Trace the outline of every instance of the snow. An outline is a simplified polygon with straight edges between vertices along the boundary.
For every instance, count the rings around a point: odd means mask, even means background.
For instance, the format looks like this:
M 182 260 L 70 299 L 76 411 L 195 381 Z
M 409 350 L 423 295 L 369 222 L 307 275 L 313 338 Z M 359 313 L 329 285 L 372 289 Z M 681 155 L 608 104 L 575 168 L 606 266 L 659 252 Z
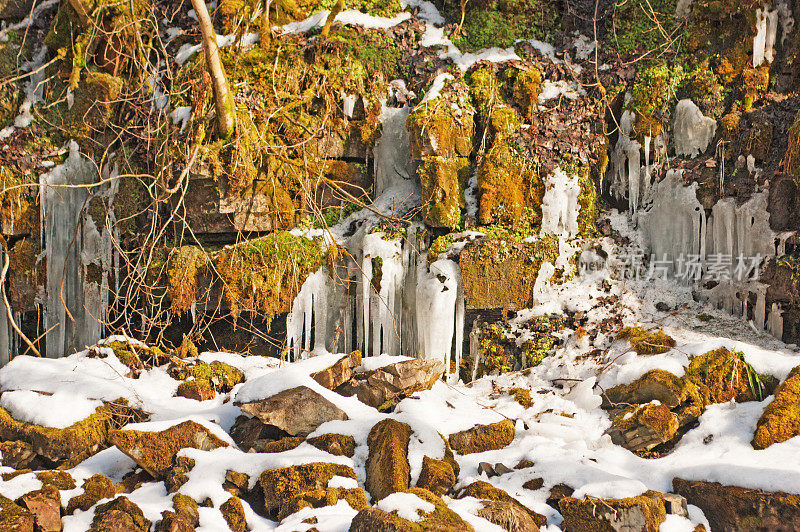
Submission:
M 542 104 L 555 98 L 564 97 L 571 100 L 575 100 L 585 94 L 585 90 L 577 83 L 569 81 L 555 81 L 545 80 L 541 87 L 541 91 L 538 97 L 538 103 Z
M 178 107 L 170 113 L 170 117 L 175 125 L 180 126 L 180 133 L 183 133 L 191 117 L 192 113 L 192 106 L 181 106 Z
M 406 12 L 399 13 L 393 17 L 382 17 L 374 16 L 355 10 L 343 10 L 335 17 L 335 21 L 345 25 L 359 25 L 369 29 L 387 29 L 397 25 L 411 17 L 410 13 Z M 301 21 L 289 23 L 278 28 L 283 33 L 305 33 L 315 28 L 319 28 L 323 27 L 330 13 L 330 10 L 323 10 L 312 15 Z
M 33 391 L 25 390 L 4 391 L 0 397 L 0 407 L 4 408 L 16 419 L 46 427 L 63 429 L 93 414 L 98 407 L 103 406 L 101 401 L 87 399 L 63 390 L 52 395 L 41 394 Z
M 387 512 L 396 512 L 398 516 L 409 521 L 417 522 L 424 518 L 424 515 L 435 511 L 435 506 L 431 503 L 422 499 L 413 493 L 400 492 L 396 492 L 377 502 L 376 507 Z
M 202 46 L 201 44 L 194 45 L 184 44 L 177 52 L 174 59 L 177 65 L 182 65 L 191 57 L 196 53 L 201 50 Z M 217 46 L 221 48 L 228 47 L 235 43 L 236 38 L 236 34 L 224 35 L 217 34 L 216 37 Z M 248 47 L 258 42 L 259 37 L 258 33 L 249 33 L 242 36 L 239 46 Z

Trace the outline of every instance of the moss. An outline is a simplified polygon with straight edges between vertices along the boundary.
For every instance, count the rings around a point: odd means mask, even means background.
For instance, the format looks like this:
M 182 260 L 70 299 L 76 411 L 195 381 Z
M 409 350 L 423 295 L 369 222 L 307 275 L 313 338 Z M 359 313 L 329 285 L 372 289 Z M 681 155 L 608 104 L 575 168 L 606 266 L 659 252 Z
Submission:
M 523 114 L 527 120 L 532 121 L 538 109 L 538 98 L 541 91 L 541 86 L 543 79 L 541 74 L 537 68 L 533 67 L 526 70 L 520 71 L 516 76 L 513 87 L 513 92 L 514 100 L 521 108 Z
M 485 2 L 475 3 L 467 3 L 463 27 L 463 35 L 453 38 L 454 43 L 463 51 L 469 52 L 492 47 L 509 48 L 522 39 L 537 39 L 549 42 L 559 27 L 560 15 L 557 3 L 546 0 L 490 0 Z M 458 2 L 447 2 L 443 11 L 449 20 L 459 22 L 461 15 Z
M 36 478 L 41 481 L 43 485 L 50 485 L 59 490 L 70 490 L 76 487 L 75 481 L 70 474 L 64 471 L 40 471 L 36 473 Z
M 708 322 L 713 320 L 713 316 L 710 315 L 706 313 L 701 313 L 696 316 L 699 321 L 704 322 Z
M 419 160 L 426 156 L 455 157 L 468 157 L 472 151 L 474 120 L 475 111 L 469 99 L 469 90 L 463 83 L 456 81 L 447 82 L 437 98 L 423 102 L 411 111 L 407 120 L 407 128 L 409 132 L 412 158 Z
M 178 387 L 178 395 L 185 397 L 192 397 L 181 392 L 181 387 L 185 387 L 184 391 L 189 392 L 191 388 L 197 388 L 210 390 L 212 398 L 215 392 L 226 393 L 230 392 L 233 387 L 244 381 L 244 374 L 236 368 L 226 363 L 218 361 L 214 361 L 210 363 L 198 362 L 190 366 L 186 366 L 171 374 L 176 378 L 186 380 Z
M 639 326 L 626 327 L 617 335 L 617 339 L 627 340 L 631 345 L 632 350 L 641 355 L 661 354 L 667 352 L 676 345 L 676 341 L 659 329 L 654 332 L 650 332 Z
M 613 404 L 621 403 L 638 404 L 648 403 L 655 400 L 672 408 L 688 403 L 703 404 L 696 384 L 686 379 L 679 378 L 664 370 L 657 369 L 649 371 L 632 383 L 625 385 L 619 385 L 604 392 L 604 400 Z
M 417 483 L 417 487 L 426 489 L 439 496 L 447 494 L 454 485 L 457 479 L 450 463 L 444 460 L 438 460 L 423 455 L 422 468 Z
M 518 114 L 512 107 L 497 107 L 492 112 L 489 119 L 492 133 L 495 139 L 505 139 L 513 135 L 519 131 L 521 124 Z
M 135 504 L 125 497 L 121 496 L 109 502 L 97 506 L 93 520 L 91 530 L 124 530 L 132 532 L 147 532 L 150 530 L 151 522 L 145 518 L 141 509 Z
M 159 432 L 149 432 L 133 430 L 114 430 L 109 433 L 109 441 L 135 461 L 141 467 L 156 478 L 163 478 L 173 465 L 173 461 L 180 450 L 186 448 L 192 448 L 206 450 L 228 446 L 225 442 L 216 437 L 206 428 L 192 421 L 186 421 Z
M 666 511 L 663 496 L 659 493 L 652 491 L 648 491 L 636 497 L 620 499 L 605 499 L 599 500 L 592 498 L 581 500 L 570 497 L 562 498 L 559 502 L 559 509 L 564 518 L 563 529 L 568 532 L 610 532 L 617 529 L 618 524 L 622 519 L 620 513 L 629 514 L 638 521 L 641 532 L 657 532 L 661 524 L 666 518 Z
M 487 425 L 478 425 L 468 430 L 449 435 L 448 441 L 454 452 L 463 455 L 487 451 L 488 450 L 501 449 L 509 445 L 513 440 L 515 433 L 514 421 L 507 419 L 500 422 Z
M 436 156 L 432 157 L 424 157 L 417 170 L 418 175 L 422 188 L 422 200 L 423 204 L 422 217 L 426 224 L 433 227 L 444 227 L 452 229 L 459 225 L 461 217 L 461 210 L 464 206 L 464 189 L 469 178 L 471 167 L 470 160 L 465 157 L 450 158 Z
M 408 447 L 412 431 L 409 425 L 392 419 L 384 419 L 373 426 L 368 435 L 368 444 L 369 452 L 366 464 L 366 476 L 365 487 L 374 500 L 379 500 L 394 492 L 407 490 L 410 484 L 410 466 L 408 460 Z
M 26 509 L 14 503 L 12 500 L 0 495 L 0 529 L 9 531 L 24 530 L 34 530 L 34 515 Z
M 277 314 L 290 310 L 291 305 L 306 277 L 321 267 L 328 255 L 328 247 L 321 238 L 310 239 L 303 236 L 295 236 L 288 232 L 275 232 L 265 237 L 224 248 L 214 262 L 224 284 L 224 296 L 230 307 L 232 315 L 236 317 L 244 310 L 259 312 L 267 323 Z
M 472 483 L 467 486 L 459 493 L 459 497 L 473 497 L 480 500 L 494 501 L 503 503 L 510 504 L 528 514 L 533 520 L 537 527 L 542 527 L 546 526 L 546 517 L 531 510 L 502 490 L 484 481 L 479 480 Z
M 541 224 L 541 213 L 540 208 L 544 192 L 544 185 L 537 170 L 529 159 L 523 157 L 507 139 L 494 143 L 484 158 L 478 170 L 477 179 L 479 199 L 478 221 L 482 224 L 500 223 L 515 226 L 522 222 L 524 210 L 530 209 L 533 214 L 532 225 Z
M 493 106 L 500 102 L 499 87 L 499 83 L 496 75 L 490 68 L 478 68 L 469 72 L 465 79 L 469 87 L 469 94 L 474 108 L 482 115 L 487 116 L 490 112 Z
M 95 474 L 84 481 L 82 487 L 83 493 L 72 498 L 68 501 L 65 513 L 69 516 L 77 510 L 87 511 L 99 501 L 106 498 L 114 497 L 117 492 L 115 487 L 111 480 L 104 476 L 99 474 Z
M 672 35 L 681 20 L 676 14 L 676 0 L 615 0 L 613 16 L 608 18 L 609 29 L 609 39 L 613 47 L 622 53 L 647 52 L 657 56 L 669 43 L 669 39 L 664 35 Z
M 364 490 L 360 488 L 326 488 L 324 489 L 312 490 L 299 493 L 283 503 L 278 513 L 277 517 L 280 521 L 287 516 L 305 508 L 317 508 L 336 505 L 340 501 L 344 501 L 354 510 L 359 511 L 369 506 L 367 502 L 366 494 Z
M 177 493 L 172 497 L 172 505 L 175 513 L 193 526 L 197 526 L 199 523 L 199 514 L 197 502 L 189 496 Z
M 94 414 L 63 429 L 51 428 L 16 420 L 4 409 L 0 407 L 0 440 L 21 440 L 31 444 L 35 452 L 54 462 L 59 462 L 87 458 L 99 450 L 106 438 L 108 431 L 113 419 L 113 411 L 109 406 L 98 407 Z
M 662 441 L 669 441 L 675 436 L 678 430 L 678 420 L 667 405 L 663 404 L 649 403 L 637 406 L 620 413 L 622 417 L 617 424 L 619 428 L 623 431 L 636 429 L 638 427 L 645 426 L 656 432 Z M 632 415 L 627 416 L 628 412 Z
M 752 443 L 754 449 L 764 449 L 775 443 L 780 443 L 800 434 L 800 366 L 793 369 L 785 380 L 776 388 L 773 401 L 768 404 L 758 421 Z
M 125 81 L 122 78 L 101 72 L 88 71 L 84 80 L 79 85 L 69 117 L 71 134 L 82 137 L 91 137 L 95 131 L 103 130 L 108 124 L 122 92 Z
M 355 440 L 353 436 L 331 433 L 308 438 L 306 442 L 319 449 L 337 456 L 344 456 L 353 457 L 355 453 Z
M 734 399 L 738 402 L 761 400 L 772 392 L 776 384 L 775 379 L 770 376 L 760 375 L 745 361 L 743 353 L 736 351 L 732 352 L 724 348 L 719 348 L 698 356 L 693 357 L 686 371 L 686 378 L 693 382 L 699 388 L 704 404 L 721 403 Z
M 525 388 L 512 388 L 509 392 L 514 398 L 514 400 L 525 408 L 529 408 L 534 404 L 531 397 L 530 390 Z
M 184 314 L 190 310 L 197 298 L 198 292 L 198 276 L 209 260 L 207 255 L 201 247 L 188 245 L 172 249 L 169 256 L 167 269 L 168 289 L 167 294 L 170 300 L 172 311 L 178 314 Z
M 248 529 L 243 505 L 241 501 L 238 497 L 231 497 L 220 506 L 220 511 L 232 532 L 246 532 Z
M 351 467 L 344 465 L 319 462 L 311 463 L 264 471 L 261 475 L 259 481 L 263 492 L 265 505 L 268 512 L 274 515 L 280 506 L 294 497 L 306 492 L 326 489 L 329 481 L 335 476 L 340 476 L 355 479 L 356 475 Z

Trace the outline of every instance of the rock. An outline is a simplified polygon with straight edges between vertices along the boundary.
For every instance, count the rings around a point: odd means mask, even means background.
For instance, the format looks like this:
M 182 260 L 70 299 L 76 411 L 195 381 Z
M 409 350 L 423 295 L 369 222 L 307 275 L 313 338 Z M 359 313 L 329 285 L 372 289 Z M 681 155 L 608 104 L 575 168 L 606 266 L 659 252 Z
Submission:
M 522 487 L 529 490 L 535 491 L 541 489 L 544 485 L 544 480 L 539 477 L 528 480 L 524 483 L 523 483 Z
M 479 425 L 467 430 L 451 434 L 448 439 L 451 448 L 457 453 L 463 455 L 493 450 L 501 449 L 509 445 L 513 440 L 515 433 L 514 421 L 507 419 L 502 421 L 487 425 Z
M 422 213 L 423 220 L 428 226 L 453 228 L 458 225 L 461 219 L 461 208 L 465 207 L 464 190 L 469 180 L 472 168 L 470 159 L 466 157 L 454 157 L 426 156 L 417 164 L 417 173 L 421 186 L 423 208 Z
M 459 497 L 473 497 L 480 500 L 483 506 L 477 515 L 511 532 L 521 532 L 527 530 L 536 530 L 540 527 L 546 525 L 546 517 L 529 509 L 504 491 L 484 481 L 475 481 L 459 492 Z
M 646 404 L 656 400 L 670 408 L 674 408 L 689 402 L 701 403 L 699 392 L 692 382 L 682 379 L 664 370 L 657 369 L 649 371 L 635 381 L 627 385 L 619 385 L 604 392 L 604 406 L 608 407 L 610 403 Z
M 258 418 L 262 423 L 275 426 L 293 436 L 306 436 L 328 421 L 349 419 L 345 412 L 316 392 L 305 386 L 299 386 L 282 392 L 263 400 L 245 403 L 240 405 L 241 410 Z
M 239 497 L 248 492 L 249 490 L 249 482 L 250 478 L 248 474 L 230 470 L 226 472 L 225 481 L 223 484 L 223 489 L 224 489 L 233 495 Z
M 611 532 L 624 531 L 658 532 L 661 524 L 666 518 L 666 513 L 664 501 L 662 494 L 652 491 L 648 491 L 636 497 L 617 499 L 600 499 L 588 498 L 581 500 L 570 497 L 563 498 L 559 503 L 560 512 L 564 518 L 562 527 L 565 532 L 606 531 Z
M 487 462 L 480 462 L 477 469 L 479 475 L 485 475 L 490 478 L 498 475 L 494 470 L 493 466 Z
M 401 518 L 395 514 L 386 512 L 377 508 L 369 507 L 359 511 L 359 512 L 353 519 L 350 526 L 349 532 L 422 532 L 422 527 L 418 524 Z
M 377 508 L 365 508 L 356 515 L 351 524 L 350 532 L 420 532 L 424 531 L 453 532 L 474 532 L 473 527 L 445 505 L 441 498 L 426 490 L 418 488 L 412 488 L 408 491 L 434 506 L 434 510 L 424 515 L 416 522 L 411 522 L 397 516 L 395 512 L 386 512 Z
M 68 461 L 78 461 L 87 458 L 99 450 L 106 438 L 113 415 L 111 408 L 107 406 L 103 406 L 90 416 L 64 429 L 45 427 L 16 420 L 4 409 L 0 407 L 0 441 L 22 441 L 28 443 L 35 453 L 56 464 Z
M 214 398 L 217 392 L 228 393 L 236 385 L 244 381 L 244 375 L 241 370 L 220 361 L 213 361 L 209 364 L 205 362 L 198 362 L 192 365 L 182 364 L 177 367 L 171 368 L 170 373 L 173 377 L 184 381 L 178 387 L 176 395 L 201 401 Z
M 691 481 L 675 478 L 672 483 L 674 491 L 686 498 L 689 504 L 697 506 L 703 511 L 713 530 L 728 530 L 740 532 L 752 532 L 766 530 L 785 531 L 798 530 L 800 521 L 800 495 L 790 494 L 782 492 L 769 492 L 732 486 L 726 486 L 715 482 Z
M 379 500 L 394 492 L 408 490 L 410 481 L 410 466 L 408 460 L 408 446 L 411 434 L 410 426 L 392 419 L 385 419 L 374 425 L 370 431 L 368 438 L 369 454 L 366 463 L 366 476 L 365 487 L 375 501 Z
M 164 480 L 168 493 L 175 493 L 184 484 L 188 481 L 188 474 L 193 468 L 196 462 L 192 459 L 184 456 L 178 456 L 174 459 L 172 467 L 168 470 Z
M 264 440 L 256 440 L 250 449 L 250 451 L 260 453 L 273 453 L 282 452 L 296 448 L 305 441 L 302 437 L 287 437 L 276 441 Z
M 144 517 L 143 513 L 139 507 L 124 496 L 121 496 L 109 502 L 97 506 L 89 532 L 149 532 L 152 523 Z
M 65 513 L 70 516 L 76 510 L 86 511 L 102 499 L 113 497 L 117 494 L 116 488 L 109 478 L 99 474 L 95 474 L 84 481 L 82 485 L 83 493 L 72 498 L 68 502 Z
M 132 459 L 141 467 L 155 478 L 164 478 L 172 465 L 175 457 L 180 450 L 186 448 L 193 448 L 203 450 L 208 450 L 228 446 L 225 442 L 214 435 L 205 427 L 193 421 L 186 421 L 159 432 L 150 432 L 131 430 L 112 430 L 109 434 L 109 441 Z
M 311 377 L 322 386 L 332 390 L 350 380 L 354 369 L 361 365 L 362 357 L 360 351 L 354 351 L 349 354 L 343 356 L 331 366 L 318 372 L 311 374 Z
M 349 466 L 321 462 L 317 462 L 264 471 L 259 478 L 259 483 L 262 489 L 266 511 L 271 515 L 278 516 L 283 505 L 290 503 L 293 498 L 298 497 L 307 492 L 326 490 L 329 481 L 335 476 L 341 476 L 356 479 L 355 471 Z
M 4 466 L 19 470 L 27 468 L 37 456 L 33 448 L 29 443 L 22 441 L 5 441 L 0 444 L 0 464 Z
M 244 415 L 240 415 L 236 419 L 230 431 L 230 434 L 235 443 L 243 450 L 248 450 L 253 447 L 256 441 L 262 440 L 271 441 L 280 439 L 289 435 L 283 431 L 270 425 L 266 425 L 257 418 Z
M 462 272 L 465 302 L 469 309 L 492 309 L 501 308 L 515 310 L 531 307 L 533 299 L 533 289 L 541 264 L 546 260 L 552 261 L 558 254 L 558 243 L 549 239 L 541 239 L 530 243 L 516 242 L 506 239 L 479 238 L 467 244 L 461 253 L 459 260 Z
M 234 496 L 230 498 L 220 506 L 220 511 L 232 532 L 246 532 L 248 529 L 243 505 L 240 499 Z
M 423 457 L 422 468 L 417 483 L 417 487 L 425 489 L 439 496 L 443 496 L 449 492 L 455 484 L 457 480 L 452 467 L 447 461 L 434 459 L 426 455 Z
M 35 516 L 26 509 L 16 504 L 11 500 L 0 495 L 0 530 L 11 532 L 34 532 Z
M 774 392 L 777 382 L 773 377 L 757 374 L 744 359 L 742 354 L 738 352 L 732 352 L 724 348 L 720 348 L 692 358 L 686 373 L 686 378 L 695 384 L 698 388 L 705 405 L 728 402 L 732 399 L 741 402 L 760 400 Z
M 513 473 L 513 470 L 501 463 L 496 463 L 493 468 L 496 474 L 498 475 L 502 475 L 510 473 Z
M 553 508 L 559 511 L 559 504 L 562 499 L 569 497 L 574 493 L 574 489 L 566 484 L 560 483 L 551 487 L 546 503 Z
M 612 425 L 606 432 L 610 435 L 613 443 L 620 445 L 633 452 L 641 452 L 648 451 L 671 440 L 678 434 L 678 419 L 665 404 L 646 403 L 646 404 L 632 407 L 617 409 L 611 412 Z
M 367 502 L 366 493 L 362 488 L 329 488 L 321 490 L 312 490 L 304 492 L 290 498 L 283 503 L 280 508 L 277 516 L 278 520 L 282 520 L 287 516 L 292 514 L 305 508 L 317 508 L 334 505 L 341 500 L 346 501 L 348 505 L 357 511 L 359 511 L 369 506 Z
M 360 401 L 370 406 L 377 408 L 395 399 L 408 396 L 415 392 L 430 389 L 436 381 L 440 379 L 444 371 L 444 364 L 437 360 L 412 359 L 388 365 L 362 375 L 337 388 L 337 392 L 347 396 L 355 395 Z
M 800 434 L 800 365 L 792 370 L 786 379 L 777 387 L 773 401 L 767 405 L 762 415 L 758 420 L 752 444 L 755 449 L 764 449 L 775 443 L 782 442 Z
M 355 440 L 353 436 L 329 433 L 307 439 L 306 442 L 321 450 L 337 456 L 343 456 L 352 457 L 355 453 Z
M 688 507 L 686 498 L 678 494 L 672 493 L 665 493 L 663 495 L 667 514 L 683 516 L 684 517 L 688 517 Z
M 617 336 L 617 339 L 626 340 L 630 343 L 631 349 L 640 355 L 662 354 L 667 352 L 676 345 L 675 340 L 660 329 L 652 331 L 645 330 L 643 327 L 637 326 L 632 327 L 624 327 Z
M 52 485 L 46 485 L 39 490 L 23 495 L 20 500 L 21 505 L 33 514 L 35 518 L 37 532 L 60 532 L 62 528 L 61 517 L 61 502 L 59 490 Z
M 51 485 L 60 490 L 70 490 L 76 487 L 75 481 L 71 475 L 65 471 L 52 470 L 54 471 L 40 471 L 36 472 L 37 479 L 41 481 L 43 485 Z

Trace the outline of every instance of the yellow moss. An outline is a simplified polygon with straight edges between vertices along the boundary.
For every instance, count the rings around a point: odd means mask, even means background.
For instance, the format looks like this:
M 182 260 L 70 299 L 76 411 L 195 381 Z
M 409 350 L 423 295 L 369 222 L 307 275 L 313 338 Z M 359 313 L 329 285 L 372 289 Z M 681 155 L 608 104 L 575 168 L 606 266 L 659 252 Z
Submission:
M 26 509 L 14 503 L 12 500 L 0 495 L 0 529 L 11 531 L 22 530 L 33 530 L 34 522 L 34 516 Z
M 423 219 L 429 226 L 438 227 L 454 228 L 460 223 L 461 215 L 461 210 L 464 206 L 464 189 L 469 176 L 471 166 L 469 158 L 463 157 L 450 158 L 437 156 L 423 158 L 418 168 L 417 173 L 422 187 Z
M 560 512 L 564 517 L 563 529 L 568 532 L 607 532 L 616 528 L 609 524 L 616 520 L 618 511 L 639 507 L 645 522 L 640 525 L 641 532 L 657 532 L 661 524 L 666 519 L 666 511 L 663 497 L 660 493 L 649 491 L 636 497 L 621 499 L 607 499 L 599 500 L 592 498 L 580 500 L 568 496 L 559 501 Z
M 775 396 L 772 402 L 768 404 L 758 422 L 752 443 L 753 447 L 757 449 L 764 449 L 775 443 L 780 443 L 800 434 L 800 365 L 792 370 L 787 378 L 775 391 Z
M 331 433 L 329 433 L 309 438 L 306 442 L 333 455 L 353 457 L 355 451 L 355 440 L 353 436 Z
M 619 427 L 624 430 L 632 429 L 638 426 L 644 425 L 651 428 L 657 432 L 665 442 L 674 437 L 678 429 L 678 420 L 667 405 L 661 404 L 648 403 L 634 408 L 631 416 L 626 419 L 622 419 L 619 423 Z
M 628 341 L 631 345 L 633 350 L 638 354 L 643 355 L 658 354 L 665 353 L 676 345 L 675 340 L 666 334 L 660 329 L 653 332 L 648 331 L 638 326 L 633 327 L 626 327 L 618 334 L 617 339 L 623 339 Z
M 745 360 L 743 354 L 739 352 L 732 352 L 724 348 L 719 348 L 698 356 L 693 357 L 686 371 L 686 378 L 692 381 L 698 388 L 705 404 L 726 402 L 734 399 L 739 402 L 758 400 L 768 395 L 775 387 L 775 379 L 769 376 L 761 375 L 755 372 Z
M 444 460 L 437 460 L 425 455 L 423 457 L 422 468 L 417 483 L 417 487 L 426 489 L 439 496 L 447 494 L 454 485 L 457 480 L 451 464 Z
M 198 286 L 198 276 L 207 263 L 208 258 L 204 250 L 197 246 L 188 245 L 175 248 L 170 252 L 167 270 L 168 288 L 167 293 L 171 303 L 171 309 L 179 315 L 189 311 L 197 298 Z
M 513 87 L 513 96 L 515 101 L 520 107 L 524 116 L 527 120 L 532 121 L 538 109 L 538 98 L 541 91 L 542 76 L 538 69 L 532 67 L 528 69 L 520 71 L 517 75 Z
M 248 529 L 243 506 L 241 500 L 237 497 L 231 497 L 220 506 L 220 511 L 232 532 L 246 532 Z
M 526 208 L 530 208 L 533 213 L 533 225 L 539 225 L 541 218 L 540 208 L 544 192 L 544 186 L 538 173 L 528 159 L 521 157 L 507 141 L 495 142 L 486 155 L 478 171 L 478 190 L 480 199 L 479 204 L 478 219 L 481 224 L 504 223 L 514 225 L 519 223 Z
M 475 481 L 467 486 L 459 493 L 459 497 L 473 497 L 480 500 L 486 500 L 499 502 L 509 504 L 526 513 L 530 516 L 535 524 L 539 527 L 545 526 L 547 520 L 545 516 L 531 510 L 514 498 L 509 495 L 504 491 L 484 481 Z
M 491 128 L 495 138 L 501 140 L 506 138 L 514 134 L 519 130 L 521 126 L 519 117 L 516 111 L 510 107 L 496 107 L 491 113 L 489 120 Z
M 273 513 L 283 504 L 299 494 L 316 490 L 325 490 L 330 480 L 335 476 L 339 476 L 356 479 L 355 473 L 351 467 L 344 465 L 318 462 L 264 471 L 261 475 L 259 481 L 263 492 L 265 505 L 268 512 Z
M 100 500 L 105 498 L 114 497 L 117 491 L 113 483 L 106 477 L 99 474 L 95 474 L 84 481 L 82 486 L 83 492 L 69 500 L 66 509 L 66 514 L 70 515 L 76 510 L 86 511 L 93 506 Z
M 41 481 L 43 485 L 50 485 L 59 490 L 67 490 L 74 489 L 76 485 L 74 480 L 70 474 L 64 471 L 57 471 L 40 471 L 36 473 L 37 479 Z
M 703 404 L 696 385 L 687 379 L 682 379 L 664 370 L 656 369 L 650 371 L 632 383 L 625 385 L 620 385 L 605 391 L 604 398 L 612 403 L 648 403 L 655 400 L 672 408 L 691 402 L 698 404 Z
M 533 403 L 529 389 L 523 388 L 513 388 L 508 392 L 514 396 L 514 400 L 521 405 L 526 408 L 530 408 Z
M 463 455 L 481 452 L 488 450 L 499 449 L 506 447 L 512 442 L 515 434 L 514 421 L 507 419 L 500 422 L 487 425 L 479 425 L 468 430 L 449 435 L 448 441 L 452 449 L 457 453 Z

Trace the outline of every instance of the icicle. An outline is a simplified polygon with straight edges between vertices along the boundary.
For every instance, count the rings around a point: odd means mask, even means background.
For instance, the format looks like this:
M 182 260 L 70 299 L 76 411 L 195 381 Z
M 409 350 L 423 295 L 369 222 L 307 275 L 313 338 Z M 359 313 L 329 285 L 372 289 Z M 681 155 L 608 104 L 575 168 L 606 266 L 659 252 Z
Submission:
M 427 359 L 435 358 L 444 361 L 446 370 L 450 374 L 449 360 L 457 320 L 463 330 L 463 311 L 457 311 L 459 296 L 459 285 L 460 269 L 454 261 L 443 258 L 430 265 L 429 271 L 424 271 L 424 265 L 421 265 L 421 274 L 416 289 L 417 308 L 416 312 L 419 331 L 418 351 L 420 356 Z
M 399 108 L 389 107 L 383 102 L 381 109 L 381 136 L 375 144 L 373 151 L 375 168 L 375 195 L 379 196 L 397 184 L 398 180 L 405 181 L 411 181 L 414 174 L 409 151 L 410 142 L 406 124 L 409 113 L 408 105 Z
M 767 331 L 777 338 L 782 340 L 783 336 L 783 319 L 782 315 L 783 311 L 778 303 L 773 302 L 769 314 L 767 322 Z
M 7 316 L 7 310 L 4 303 L 0 297 L 0 366 L 8 363 L 12 356 L 12 336 L 14 333 Z
M 578 201 L 580 187 L 577 176 L 571 178 L 558 167 L 547 179 L 546 188 L 541 207 L 542 211 L 541 234 L 561 236 L 567 238 L 574 238 L 578 232 L 578 216 L 580 208 Z
M 778 24 L 778 10 L 769 10 L 765 5 L 763 9 L 756 9 L 756 34 L 753 44 L 753 66 L 758 67 L 765 62 L 772 63 L 774 56 L 774 46 L 776 41 Z
M 754 308 L 754 319 L 756 327 L 760 330 L 763 330 L 765 326 L 766 304 L 766 285 L 759 283 L 756 292 L 756 304 Z
M 685 99 L 678 102 L 675 112 L 675 117 L 673 125 L 674 138 L 676 154 L 680 156 L 686 156 L 693 158 L 704 152 L 715 135 L 717 124 L 713 118 L 704 116 L 698 107 L 690 99 Z
M 534 283 L 533 294 L 533 299 L 536 304 L 543 304 L 548 300 L 551 292 L 550 280 L 555 272 L 555 266 L 549 262 L 544 262 L 541 265 L 537 274 L 537 277 Z
M 327 334 L 326 328 L 317 313 L 317 319 L 313 320 L 315 312 L 323 312 L 326 303 L 327 275 L 326 268 L 322 268 L 316 272 L 308 276 L 292 304 L 292 308 L 286 318 L 287 344 L 291 361 L 304 357 L 306 353 L 319 348 L 324 351 Z M 315 331 L 315 341 L 312 347 L 311 342 L 312 324 L 320 328 Z

